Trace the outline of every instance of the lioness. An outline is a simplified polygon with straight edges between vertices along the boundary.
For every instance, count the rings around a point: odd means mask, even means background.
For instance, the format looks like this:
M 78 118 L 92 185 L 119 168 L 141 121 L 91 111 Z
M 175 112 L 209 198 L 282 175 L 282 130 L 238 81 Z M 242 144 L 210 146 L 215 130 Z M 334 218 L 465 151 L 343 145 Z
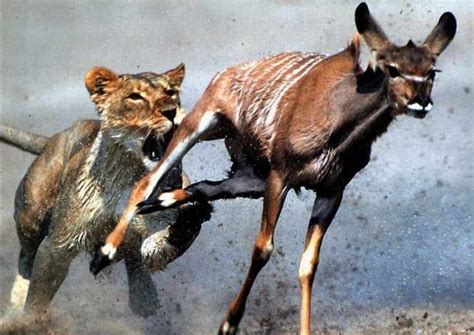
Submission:
M 37 312 L 46 310 L 67 275 L 69 266 L 74 257 L 82 250 L 92 254 L 114 227 L 134 184 L 148 172 L 161 157 L 176 125 L 183 115 L 178 92 L 184 76 L 184 64 L 176 68 L 162 74 L 148 73 L 118 75 L 103 67 L 94 68 L 86 74 L 85 84 L 100 117 L 100 121 L 90 120 L 77 122 L 70 128 L 47 139 L 33 136 L 37 143 L 24 144 L 19 136 L 10 136 L 6 128 L 2 126 L 0 139 L 28 151 L 39 154 L 20 183 L 16 193 L 14 215 L 21 247 L 18 268 L 19 273 L 12 288 L 12 303 L 19 305 L 26 299 L 21 293 L 22 289 L 30 281 L 24 310 Z M 206 202 L 200 202 L 167 212 L 137 217 L 132 228 L 127 233 L 126 246 L 119 256 L 124 258 L 129 282 L 129 305 L 133 312 L 144 317 L 154 314 L 157 307 L 157 293 L 148 270 L 154 271 L 164 269 L 167 264 L 181 255 L 191 244 L 199 232 L 202 223 L 209 219 L 211 208 Z M 167 187 L 174 188 L 181 187 L 186 178 L 179 166 L 167 176 Z

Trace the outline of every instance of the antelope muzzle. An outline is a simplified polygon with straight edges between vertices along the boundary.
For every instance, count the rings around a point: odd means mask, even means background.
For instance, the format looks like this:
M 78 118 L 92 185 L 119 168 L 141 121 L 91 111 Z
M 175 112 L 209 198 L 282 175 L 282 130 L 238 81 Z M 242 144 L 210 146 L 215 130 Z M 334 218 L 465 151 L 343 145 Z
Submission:
M 408 112 L 408 114 L 415 117 L 416 118 L 424 118 L 432 108 L 433 107 L 433 103 L 430 97 L 429 96 L 425 97 L 416 96 L 416 97 L 409 102 L 407 106 Z

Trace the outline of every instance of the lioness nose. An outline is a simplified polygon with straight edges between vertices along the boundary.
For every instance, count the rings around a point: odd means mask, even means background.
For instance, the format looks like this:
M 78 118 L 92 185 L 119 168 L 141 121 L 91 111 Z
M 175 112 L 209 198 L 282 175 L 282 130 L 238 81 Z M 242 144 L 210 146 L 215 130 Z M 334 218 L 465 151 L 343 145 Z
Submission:
M 163 112 L 162 114 L 171 121 L 173 122 L 173 121 L 175 117 L 177 112 L 176 108 L 174 108 Z

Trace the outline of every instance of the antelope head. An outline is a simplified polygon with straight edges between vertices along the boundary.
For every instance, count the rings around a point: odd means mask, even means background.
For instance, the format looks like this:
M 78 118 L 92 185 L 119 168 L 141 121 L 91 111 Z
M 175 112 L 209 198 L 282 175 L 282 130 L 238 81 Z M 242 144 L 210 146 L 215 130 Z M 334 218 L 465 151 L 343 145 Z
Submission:
M 376 67 L 383 71 L 388 79 L 388 93 L 389 103 L 395 108 L 395 114 L 407 114 L 421 119 L 432 109 L 433 103 L 431 99 L 431 93 L 435 76 L 439 71 L 435 66 L 437 58 L 452 40 L 456 32 L 456 19 L 452 13 L 446 12 L 440 17 L 439 22 L 421 45 L 417 45 L 411 40 L 404 46 L 399 47 L 390 42 L 383 31 L 375 20 L 370 14 L 368 7 L 365 3 L 360 3 L 355 12 L 356 27 L 373 53 Z

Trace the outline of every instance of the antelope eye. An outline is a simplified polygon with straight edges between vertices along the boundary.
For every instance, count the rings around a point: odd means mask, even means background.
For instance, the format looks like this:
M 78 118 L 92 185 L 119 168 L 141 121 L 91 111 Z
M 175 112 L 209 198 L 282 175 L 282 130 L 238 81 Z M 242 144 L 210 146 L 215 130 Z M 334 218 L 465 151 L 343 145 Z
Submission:
M 126 98 L 137 101 L 138 100 L 144 100 L 143 96 L 142 96 L 138 93 L 133 93 L 131 94 Z
M 164 92 L 169 96 L 171 97 L 174 96 L 177 92 L 177 91 L 173 89 L 168 89 Z
M 388 67 L 387 65 L 389 75 L 391 78 L 395 78 L 401 76 L 400 72 L 399 71 L 396 67 L 388 65 Z

